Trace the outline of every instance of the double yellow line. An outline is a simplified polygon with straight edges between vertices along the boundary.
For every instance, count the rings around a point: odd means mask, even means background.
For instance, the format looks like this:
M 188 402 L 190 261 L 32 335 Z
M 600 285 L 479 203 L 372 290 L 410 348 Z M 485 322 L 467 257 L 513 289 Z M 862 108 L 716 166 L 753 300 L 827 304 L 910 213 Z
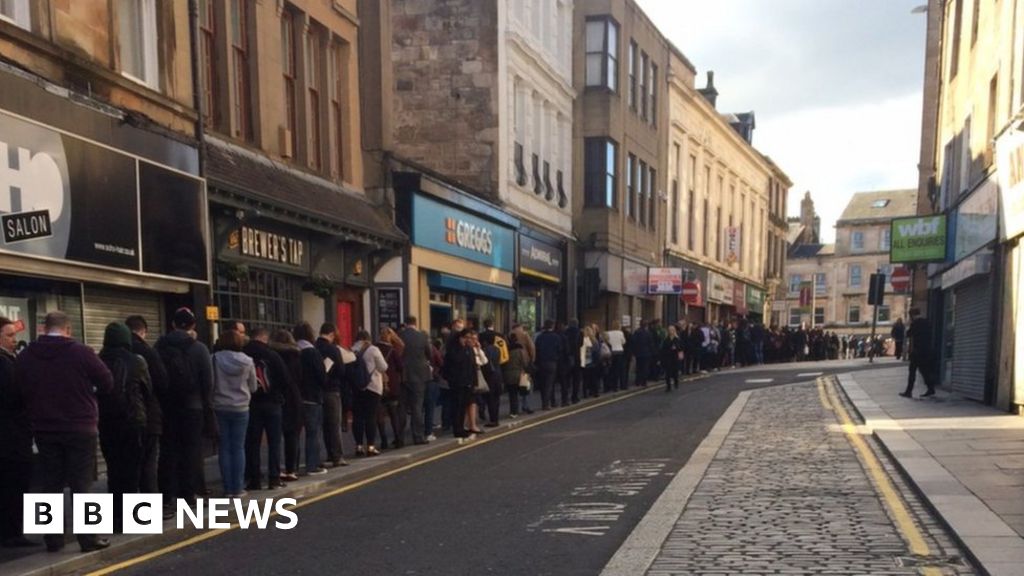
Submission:
M 841 423 L 841 427 L 850 442 L 858 452 L 864 465 L 873 480 L 877 490 L 909 547 L 911 553 L 920 556 L 929 556 L 930 550 L 922 533 L 915 522 L 898 492 L 874 452 L 857 429 L 834 388 L 830 378 L 817 378 L 817 386 L 821 403 L 826 409 L 834 412 Z M 937 567 L 921 567 L 922 574 L 929 576 L 941 576 L 942 572 Z

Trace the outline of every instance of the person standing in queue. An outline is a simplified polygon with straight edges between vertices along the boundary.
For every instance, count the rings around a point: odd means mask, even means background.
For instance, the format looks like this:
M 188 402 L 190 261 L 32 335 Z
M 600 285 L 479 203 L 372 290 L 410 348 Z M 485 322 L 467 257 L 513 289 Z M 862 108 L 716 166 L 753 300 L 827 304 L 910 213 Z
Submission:
M 17 326 L 8 318 L 0 317 L 0 439 L 0 517 L 0 545 L 7 548 L 36 546 L 40 544 L 25 538 L 23 531 L 23 495 L 29 491 L 32 475 L 32 434 L 23 396 L 17 385 L 15 373 L 17 338 Z

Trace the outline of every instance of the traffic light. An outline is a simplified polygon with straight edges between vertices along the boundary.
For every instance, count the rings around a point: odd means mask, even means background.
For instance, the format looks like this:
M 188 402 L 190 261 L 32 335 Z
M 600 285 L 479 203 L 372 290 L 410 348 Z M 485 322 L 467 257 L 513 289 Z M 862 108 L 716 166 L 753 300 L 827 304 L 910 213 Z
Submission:
M 884 305 L 884 298 L 886 279 L 886 275 L 881 273 L 871 274 L 868 299 L 868 305 L 879 306 Z

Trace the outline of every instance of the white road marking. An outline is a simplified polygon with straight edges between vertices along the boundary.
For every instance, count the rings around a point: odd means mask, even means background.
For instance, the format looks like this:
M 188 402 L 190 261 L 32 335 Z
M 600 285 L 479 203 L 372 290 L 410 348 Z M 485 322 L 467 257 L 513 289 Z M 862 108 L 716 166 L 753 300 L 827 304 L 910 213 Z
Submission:
M 745 383 L 769 383 L 774 381 L 774 379 L 772 378 L 762 378 L 758 379 L 749 379 L 745 380 Z
M 815 377 L 820 376 L 824 373 L 822 372 L 810 372 L 806 373 L 801 373 L 797 375 L 798 378 L 809 377 Z

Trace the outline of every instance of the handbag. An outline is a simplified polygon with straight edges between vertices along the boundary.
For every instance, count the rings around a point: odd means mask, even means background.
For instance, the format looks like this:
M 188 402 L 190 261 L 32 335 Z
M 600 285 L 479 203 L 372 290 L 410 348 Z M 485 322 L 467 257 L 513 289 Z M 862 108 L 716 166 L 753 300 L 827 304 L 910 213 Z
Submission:
M 533 383 L 531 378 L 529 374 L 525 371 L 520 375 L 518 386 L 520 391 L 528 393 L 532 391 Z
M 477 377 L 475 387 L 474 385 L 473 392 L 476 394 L 485 394 L 490 392 L 490 388 L 484 375 L 481 369 L 478 366 L 476 372 Z

